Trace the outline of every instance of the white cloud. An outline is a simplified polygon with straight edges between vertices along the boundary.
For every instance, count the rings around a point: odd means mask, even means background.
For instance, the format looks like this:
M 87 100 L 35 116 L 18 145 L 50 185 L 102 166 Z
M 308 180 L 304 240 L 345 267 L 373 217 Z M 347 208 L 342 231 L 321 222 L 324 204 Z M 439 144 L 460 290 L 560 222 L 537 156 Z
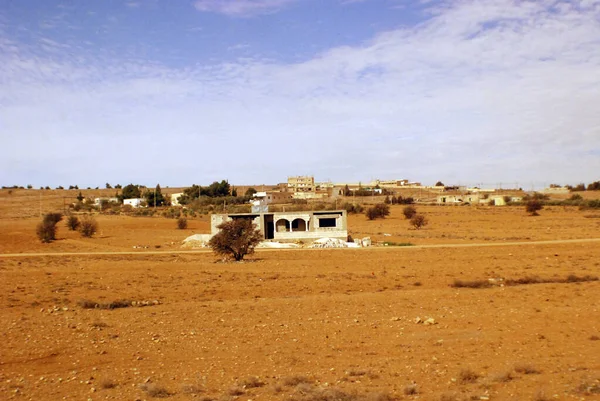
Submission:
M 299 0 L 196 0 L 194 5 L 197 10 L 204 12 L 210 12 L 223 14 L 235 17 L 246 17 L 264 14 L 268 14 L 280 10 L 281 8 Z
M 565 3 L 489 0 L 452 2 L 435 8 L 430 19 L 419 26 L 383 33 L 361 46 L 336 48 L 300 63 L 290 64 L 258 60 L 242 60 L 236 63 L 173 69 L 144 62 L 107 61 L 104 57 L 77 54 L 59 61 L 50 50 L 14 46 L 14 42 L 0 40 L 0 130 L 6 155 L 0 162 L 0 181 L 6 184 L 56 185 L 74 183 L 96 186 L 108 181 L 177 185 L 228 178 L 235 183 L 278 182 L 295 173 L 314 173 L 319 180 L 338 180 L 403 177 L 430 182 L 440 180 L 451 183 L 516 182 L 527 189 L 531 181 L 573 183 L 598 179 L 600 168 L 600 116 L 595 105 L 600 104 L 600 6 L 598 2 Z

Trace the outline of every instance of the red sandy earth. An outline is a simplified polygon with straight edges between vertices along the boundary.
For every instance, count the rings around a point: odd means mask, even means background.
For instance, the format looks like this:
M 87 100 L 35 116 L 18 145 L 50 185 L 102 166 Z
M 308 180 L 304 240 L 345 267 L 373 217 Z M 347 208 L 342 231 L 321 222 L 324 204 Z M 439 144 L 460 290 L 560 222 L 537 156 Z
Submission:
M 600 276 L 600 243 L 596 242 L 435 248 L 385 247 L 368 249 L 259 251 L 244 263 L 221 263 L 210 253 L 191 254 L 0 257 L 0 321 L 4 336 L 0 351 L 0 398 L 44 400 L 70 399 L 119 400 L 153 399 L 143 384 L 164 388 L 170 399 L 332 399 L 333 390 L 341 391 L 350 398 L 383 399 L 383 393 L 402 399 L 445 400 L 482 399 L 503 400 L 600 399 L 600 282 L 534 284 L 475 289 L 449 287 L 456 280 L 516 279 L 531 276 L 559 280 L 570 274 Z M 369 222 L 362 216 L 349 216 L 350 233 L 356 238 L 369 235 L 375 240 L 429 244 L 491 243 L 600 237 L 600 213 L 560 207 L 543 209 L 540 217 L 528 217 L 521 207 L 416 207 L 428 217 L 431 225 L 420 231 L 410 229 L 398 206 L 393 208 L 391 218 Z M 133 245 L 149 246 L 138 251 L 179 250 L 181 240 L 194 232 L 208 232 L 208 216 L 190 221 L 190 230 L 177 230 L 171 219 L 99 216 L 100 234 L 93 239 L 83 239 L 60 224 L 58 242 L 39 244 L 34 233 L 38 218 L 0 218 L 0 253 L 45 252 L 135 251 Z M 85 299 L 104 304 L 115 300 L 158 301 L 158 305 L 112 309 L 84 309 L 78 302 Z M 437 324 L 414 323 L 417 318 L 433 318 Z M 470 370 L 477 376 L 472 382 L 460 379 Z M 291 384 L 303 376 L 310 384 Z M 253 388 L 253 376 L 265 385 Z M 524 363 L 537 373 L 522 372 Z

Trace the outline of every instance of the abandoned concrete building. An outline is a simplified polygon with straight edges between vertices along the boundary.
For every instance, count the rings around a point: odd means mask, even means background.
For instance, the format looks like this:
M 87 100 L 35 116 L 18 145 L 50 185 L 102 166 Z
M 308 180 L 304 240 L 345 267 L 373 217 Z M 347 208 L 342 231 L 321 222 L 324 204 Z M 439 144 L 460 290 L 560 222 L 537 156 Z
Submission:
M 333 211 L 313 211 L 291 212 L 257 213 L 222 214 L 213 214 L 211 217 L 211 234 L 214 235 L 220 230 L 216 227 L 224 222 L 236 219 L 251 219 L 263 236 L 264 240 L 272 240 L 284 242 L 297 241 L 310 241 L 325 237 L 339 239 L 346 241 L 348 236 L 347 225 L 347 215 L 345 210 L 335 210 Z

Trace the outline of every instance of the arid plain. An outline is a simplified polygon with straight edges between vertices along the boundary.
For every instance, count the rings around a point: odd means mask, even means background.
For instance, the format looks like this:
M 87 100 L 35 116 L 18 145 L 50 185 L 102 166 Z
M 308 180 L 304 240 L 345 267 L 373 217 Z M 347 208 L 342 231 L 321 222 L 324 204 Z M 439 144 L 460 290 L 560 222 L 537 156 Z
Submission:
M 34 234 L 39 218 L 38 191 L 9 193 L 0 191 L 0 321 L 3 337 L 0 347 L 0 399 L 147 400 L 162 397 L 174 400 L 369 400 L 410 399 L 433 400 L 600 400 L 600 282 L 592 279 L 600 275 L 600 211 L 565 207 L 545 207 L 536 218 L 528 216 L 523 207 L 416 206 L 430 221 L 423 230 L 413 230 L 402 215 L 402 206 L 393 206 L 388 219 L 369 221 L 362 215 L 348 216 L 349 233 L 356 238 L 369 236 L 375 241 L 410 243 L 414 246 L 384 246 L 360 249 L 260 250 L 242 263 L 224 263 L 208 251 L 182 252 L 181 241 L 190 234 L 209 231 L 208 216 L 191 219 L 187 230 L 177 230 L 174 220 L 160 217 L 98 216 L 99 232 L 94 238 L 84 239 L 59 223 L 58 241 L 42 245 Z M 89 307 L 95 304 L 119 305 L 122 300 L 135 301 L 135 306 L 111 309 Z M 44 211 L 60 211 L 64 201 L 58 198 L 43 204 Z M 481 283 L 478 288 L 456 287 L 457 281 Z

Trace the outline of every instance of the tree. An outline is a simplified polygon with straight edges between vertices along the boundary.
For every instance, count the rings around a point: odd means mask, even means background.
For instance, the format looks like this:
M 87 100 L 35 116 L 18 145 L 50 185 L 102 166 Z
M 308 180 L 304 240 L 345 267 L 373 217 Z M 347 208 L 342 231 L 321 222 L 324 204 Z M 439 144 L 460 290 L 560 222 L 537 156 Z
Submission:
M 410 224 L 416 229 L 418 230 L 428 224 L 428 220 L 427 219 L 424 215 L 416 214 L 410 219 Z
M 252 197 L 257 191 L 256 189 L 251 187 L 252 188 L 248 188 L 245 192 L 245 196 L 250 197 Z
M 366 217 L 370 220 L 373 220 L 379 218 L 384 218 L 390 214 L 390 210 L 388 205 L 384 203 L 381 203 L 367 209 L 365 213 Z
M 232 258 L 236 261 L 240 261 L 247 255 L 253 253 L 256 246 L 262 239 L 262 235 L 250 219 L 237 218 L 223 223 L 216 227 L 221 230 L 209 240 L 208 244 L 216 254 Z
M 410 219 L 416 215 L 417 213 L 417 211 L 415 207 L 411 206 L 405 206 L 403 209 L 403 213 L 406 219 Z
M 147 190 L 144 194 L 144 198 L 145 198 L 148 205 L 149 206 L 162 206 L 164 202 L 164 197 L 162 194 L 161 190 L 160 185 L 157 185 L 155 189 L 156 190 Z
M 111 184 L 107 182 L 105 185 L 105 188 L 108 189 L 112 189 L 112 188 Z
M 385 205 L 386 204 L 390 204 L 392 203 L 390 198 L 388 194 L 384 200 Z
M 347 184 L 346 184 L 344 188 L 344 196 L 352 196 L 352 192 Z
M 589 184 L 588 183 L 587 190 L 590 191 L 596 191 L 600 190 L 600 181 L 596 181 Z
M 543 205 L 541 201 L 538 199 L 536 199 L 535 198 L 528 201 L 527 200 L 526 207 L 526 211 L 532 216 L 536 216 L 540 215 L 537 212 L 542 209 L 543 209 Z
M 441 187 L 445 186 L 441 181 L 437 181 L 439 182 L 436 182 L 435 186 L 443 186 Z
M 140 198 L 141 194 L 140 189 L 138 185 L 131 184 L 127 184 L 122 190 L 121 198 L 124 199 L 131 199 Z
M 81 202 L 85 199 L 83 195 L 82 194 L 81 190 L 76 198 L 79 202 Z

